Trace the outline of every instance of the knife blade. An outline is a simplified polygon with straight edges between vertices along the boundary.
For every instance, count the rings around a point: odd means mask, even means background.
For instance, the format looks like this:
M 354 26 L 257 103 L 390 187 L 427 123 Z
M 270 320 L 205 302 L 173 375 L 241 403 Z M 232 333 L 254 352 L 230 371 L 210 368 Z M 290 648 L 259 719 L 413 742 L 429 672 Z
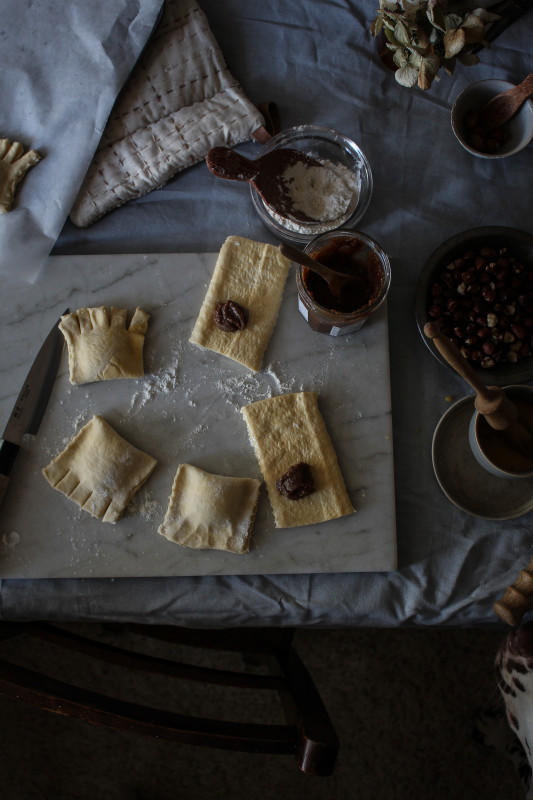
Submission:
M 3 501 L 9 482 L 9 477 L 16 457 L 20 449 L 24 434 L 36 435 L 47 405 L 56 376 L 64 344 L 64 338 L 58 326 L 59 319 L 52 328 L 40 349 L 21 388 L 5 428 L 0 448 L 0 505 Z M 68 308 L 64 313 L 68 313 Z

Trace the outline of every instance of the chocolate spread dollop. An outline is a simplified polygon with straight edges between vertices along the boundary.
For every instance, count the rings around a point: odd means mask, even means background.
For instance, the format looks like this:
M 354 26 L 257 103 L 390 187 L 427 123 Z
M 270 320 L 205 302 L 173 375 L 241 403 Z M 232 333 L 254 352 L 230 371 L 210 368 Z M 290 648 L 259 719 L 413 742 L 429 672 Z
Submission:
M 246 327 L 248 319 L 248 311 L 233 300 L 228 300 L 225 302 L 217 302 L 215 307 L 214 316 L 214 321 L 216 326 L 221 329 L 228 332 L 234 332 L 242 330 Z
M 313 478 L 310 465 L 304 462 L 300 462 L 290 467 L 276 482 L 276 487 L 279 493 L 291 500 L 297 500 L 314 493 L 315 489 Z

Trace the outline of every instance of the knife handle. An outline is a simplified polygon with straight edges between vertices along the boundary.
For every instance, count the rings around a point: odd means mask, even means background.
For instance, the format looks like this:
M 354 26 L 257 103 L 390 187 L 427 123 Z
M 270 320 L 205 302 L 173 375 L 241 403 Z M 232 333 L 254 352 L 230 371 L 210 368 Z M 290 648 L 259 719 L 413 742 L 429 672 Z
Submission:
M 6 440 L 3 440 L 0 446 L 0 504 L 2 503 L 9 483 L 9 476 L 20 446 Z

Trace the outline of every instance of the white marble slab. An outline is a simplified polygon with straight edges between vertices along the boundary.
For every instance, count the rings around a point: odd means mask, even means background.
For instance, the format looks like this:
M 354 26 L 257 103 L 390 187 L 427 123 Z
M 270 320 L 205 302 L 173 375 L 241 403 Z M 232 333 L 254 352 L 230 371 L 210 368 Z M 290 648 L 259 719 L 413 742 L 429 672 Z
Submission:
M 20 578 L 157 576 L 387 571 L 396 568 L 396 539 L 387 317 L 385 306 L 358 334 L 335 338 L 312 332 L 298 313 L 296 287 L 291 275 L 287 284 L 280 315 L 260 373 L 253 373 L 225 357 L 192 346 L 187 342 L 214 266 L 216 254 L 152 254 L 148 255 L 53 256 L 37 285 L 2 284 L 0 426 L 5 425 L 18 391 L 33 358 L 51 325 L 64 309 L 98 305 L 141 306 L 152 315 L 145 350 L 146 377 L 142 380 L 104 382 L 76 387 L 69 384 L 66 349 L 51 399 L 37 438 L 28 437 L 12 475 L 12 483 L 0 516 L 0 577 Z M 348 490 L 357 513 L 328 523 L 284 530 L 275 529 L 266 491 L 262 490 L 251 553 L 243 556 L 214 551 L 188 550 L 166 540 L 156 532 L 164 514 L 177 465 L 183 461 L 220 474 L 261 477 L 239 408 L 262 397 L 300 390 L 314 390 L 335 447 Z M 101 414 L 124 437 L 159 460 L 159 465 L 122 520 L 113 526 L 96 520 L 47 485 L 40 471 L 94 414 Z

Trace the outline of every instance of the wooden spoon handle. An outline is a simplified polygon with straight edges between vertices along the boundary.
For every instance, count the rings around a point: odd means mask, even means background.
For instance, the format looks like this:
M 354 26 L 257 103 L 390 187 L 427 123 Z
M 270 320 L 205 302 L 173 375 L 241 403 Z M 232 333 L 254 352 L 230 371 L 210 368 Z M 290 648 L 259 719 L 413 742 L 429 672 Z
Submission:
M 495 96 L 488 102 L 481 115 L 481 121 L 484 127 L 488 130 L 501 126 L 511 119 L 518 111 L 526 100 L 533 94 L 533 73 L 530 73 L 521 83 L 509 90 Z
M 524 614 L 533 607 L 533 557 L 527 567 L 519 572 L 518 576 L 514 583 L 509 586 L 500 600 L 495 603 L 493 607 L 497 615 L 508 624 L 512 626 L 518 626 L 520 623 Z
M 319 275 L 329 282 L 332 280 L 340 278 L 342 280 L 347 282 L 351 279 L 349 275 L 336 271 L 317 261 L 307 254 L 298 249 L 286 244 L 280 244 L 279 248 L 282 255 L 300 265 L 305 266 Z
M 516 88 L 520 91 L 521 95 L 526 99 L 533 94 L 533 73 L 530 73 Z
M 207 166 L 212 173 L 218 177 L 230 180 L 245 181 L 252 181 L 257 177 L 260 167 L 256 162 L 241 155 L 230 148 L 221 146 L 210 149 L 206 157 L 206 162 Z

